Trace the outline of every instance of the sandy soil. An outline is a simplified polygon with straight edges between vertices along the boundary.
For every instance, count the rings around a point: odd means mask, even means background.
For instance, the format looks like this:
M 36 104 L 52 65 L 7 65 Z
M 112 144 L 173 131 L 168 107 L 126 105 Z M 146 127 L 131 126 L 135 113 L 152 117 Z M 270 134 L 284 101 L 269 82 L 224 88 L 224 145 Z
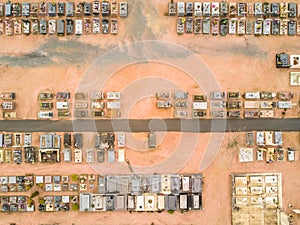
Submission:
M 17 113 L 19 119 L 35 119 L 38 111 L 37 97 L 39 92 L 47 90 L 52 92 L 65 91 L 73 92 L 83 84 L 91 66 L 103 53 L 119 47 L 121 51 L 128 51 L 130 56 L 143 55 L 131 47 L 123 44 L 146 40 L 159 40 L 172 43 L 192 50 L 200 60 L 201 64 L 207 66 L 222 91 L 293 91 L 297 94 L 293 100 L 295 104 L 299 99 L 299 87 L 289 87 L 289 69 L 275 69 L 275 54 L 279 52 L 296 53 L 300 46 L 298 37 L 259 37 L 249 36 L 245 37 L 229 36 L 225 37 L 206 35 L 189 35 L 177 36 L 176 31 L 176 17 L 167 17 L 162 15 L 167 11 L 167 1 L 154 0 L 150 1 L 129 1 L 129 18 L 120 20 L 118 36 L 106 35 L 84 35 L 80 37 L 32 36 L 0 36 L 1 47 L 0 52 L 0 91 L 15 91 L 17 95 Z M 175 213 L 171 215 L 167 213 L 131 213 L 126 212 L 82 213 L 74 212 L 7 214 L 0 218 L 0 224 L 15 222 L 19 224 L 53 223 L 68 224 L 152 224 L 207 224 L 211 225 L 230 224 L 231 219 L 230 196 L 230 173 L 247 172 L 281 172 L 283 177 L 283 208 L 286 213 L 291 213 L 287 206 L 291 202 L 295 208 L 299 208 L 300 179 L 299 170 L 299 151 L 294 162 L 276 162 L 270 165 L 263 162 L 239 163 L 237 159 L 237 149 L 244 144 L 244 133 L 226 133 L 224 140 L 216 140 L 209 134 L 199 134 L 160 133 L 158 137 L 159 147 L 150 151 L 145 151 L 146 133 L 133 134 L 128 138 L 126 156 L 137 171 L 195 173 L 199 172 L 200 162 L 210 141 L 220 142 L 221 146 L 218 155 L 212 163 L 204 172 L 204 210 L 199 212 Z M 159 62 L 162 58 L 158 58 L 156 62 L 138 63 L 127 65 L 121 69 L 113 72 L 112 76 L 103 83 L 96 83 L 97 79 L 109 74 L 96 74 L 95 80 L 89 80 L 105 91 L 109 90 L 127 92 L 122 98 L 123 118 L 165 118 L 174 116 L 172 110 L 156 110 L 154 94 L 159 90 L 187 90 L 190 95 L 201 92 L 206 88 L 202 82 L 197 82 L 194 76 L 179 68 L 180 62 L 169 65 Z M 2 164 L 1 169 L 7 175 L 28 173 L 45 174 L 99 173 L 129 173 L 127 165 L 121 163 L 107 164 L 71 164 L 63 163 L 52 165 L 39 164 L 33 165 L 23 163 L 20 165 Z M 299 150 L 299 133 L 284 133 L 284 140 L 286 147 L 295 145 Z M 296 107 L 287 111 L 286 117 L 296 117 L 300 109 Z M 149 165 L 165 163 L 170 167 L 156 171 Z M 184 143 L 196 144 L 186 153 L 180 143 Z M 238 145 L 228 149 L 228 143 L 235 139 L 239 140 Z M 93 140 L 93 134 L 86 133 L 86 139 Z M 281 117 L 281 112 L 277 109 L 275 117 Z M 165 51 L 164 59 L 172 57 Z M 152 58 L 158 57 L 163 54 L 154 54 Z M 114 57 L 109 64 L 114 66 Z M 37 134 L 34 142 L 39 143 Z M 86 148 L 92 148 L 88 141 Z M 300 223 L 298 218 L 294 224 Z M 193 64 L 192 69 L 198 69 Z
M 130 56 L 139 55 L 132 46 L 128 45 L 134 41 L 141 41 L 158 40 L 174 44 L 192 50 L 202 66 L 210 70 L 212 81 L 219 85 L 220 89 L 226 91 L 294 91 L 296 95 L 293 101 L 297 105 L 300 96 L 298 87 L 289 87 L 289 69 L 283 69 L 279 70 L 275 68 L 275 54 L 279 52 L 298 53 L 294 50 L 300 47 L 296 37 L 280 36 L 259 37 L 249 36 L 242 37 L 232 36 L 223 37 L 208 35 L 188 35 L 178 36 L 175 31 L 176 17 L 167 17 L 163 15 L 166 10 L 166 2 L 152 1 L 147 3 L 141 0 L 133 3 L 127 19 L 120 19 L 120 31 L 117 36 L 109 35 L 88 35 L 64 37 L 47 36 L 37 35 L 8 37 L 4 35 L 0 36 L 1 43 L 7 43 L 0 48 L 0 77 L 2 81 L 0 85 L 0 91 L 15 91 L 17 95 L 17 117 L 21 119 L 35 119 L 39 110 L 38 104 L 32 104 L 37 98 L 38 93 L 44 90 L 56 92 L 61 91 L 73 91 L 80 88 L 88 75 L 90 66 L 103 53 L 114 49 L 127 50 Z M 105 82 L 96 84 L 102 90 L 128 91 L 126 97 L 122 101 L 124 108 L 123 117 L 137 118 L 154 117 L 173 117 L 173 110 L 157 110 L 153 98 L 157 90 L 163 91 L 167 89 L 173 91 L 182 89 L 190 92 L 190 101 L 193 93 L 203 92 L 206 82 L 195 80 L 195 74 L 188 74 L 177 65 L 166 65 L 164 61 L 172 57 L 166 54 L 163 59 L 161 53 L 153 57 L 162 62 L 134 63 L 114 72 Z M 296 106 L 286 112 L 286 117 L 297 117 L 299 111 Z M 281 118 L 281 111 L 276 109 L 275 116 Z M 101 73 L 97 73 L 89 83 L 91 84 Z M 135 96 L 135 101 L 129 101 L 131 94 Z M 145 16 L 141 17 L 140 10 Z M 155 84 L 155 78 L 159 79 Z M 131 110 L 128 116 L 127 110 Z

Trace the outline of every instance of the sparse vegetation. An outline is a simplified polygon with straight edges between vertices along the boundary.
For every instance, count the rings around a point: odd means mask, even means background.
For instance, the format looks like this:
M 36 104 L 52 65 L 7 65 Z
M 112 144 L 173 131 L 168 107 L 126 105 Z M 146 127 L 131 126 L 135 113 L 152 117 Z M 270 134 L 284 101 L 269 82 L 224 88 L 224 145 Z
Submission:
M 168 16 L 169 15 L 167 11 L 166 13 L 165 11 L 164 16 Z
M 36 191 L 32 193 L 30 197 L 31 199 L 39 195 L 39 193 L 40 192 Z
M 72 205 L 72 210 L 75 211 L 79 210 L 79 204 L 76 203 Z
M 172 214 L 176 211 L 172 210 L 168 210 L 169 215 L 170 214 Z
M 71 179 L 73 182 L 78 181 L 79 177 L 77 174 L 72 174 L 71 177 Z
M 27 200 L 27 205 L 31 205 L 30 206 L 33 204 L 33 200 L 31 198 Z
M 28 191 L 32 188 L 31 187 L 30 185 L 25 185 L 25 190 Z
M 237 146 L 238 144 L 238 142 L 236 138 L 234 138 L 234 139 L 229 141 L 227 145 L 227 148 L 232 148 Z
M 39 199 L 39 204 L 45 204 L 45 200 L 42 198 Z

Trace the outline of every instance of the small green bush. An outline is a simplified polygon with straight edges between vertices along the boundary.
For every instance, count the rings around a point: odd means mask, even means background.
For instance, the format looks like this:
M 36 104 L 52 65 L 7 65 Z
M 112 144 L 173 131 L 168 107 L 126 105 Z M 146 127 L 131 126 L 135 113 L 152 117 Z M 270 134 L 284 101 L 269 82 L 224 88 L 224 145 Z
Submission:
M 79 210 L 79 204 L 75 203 L 77 204 L 73 204 L 72 206 L 72 210 L 75 211 Z
M 71 179 L 73 182 L 78 181 L 79 177 L 77 174 L 72 174 L 71 177 Z
M 36 191 L 32 193 L 30 197 L 31 198 L 33 198 L 39 195 L 39 193 L 40 192 Z
M 40 199 L 39 200 L 39 204 L 45 204 L 45 200 L 42 198 Z

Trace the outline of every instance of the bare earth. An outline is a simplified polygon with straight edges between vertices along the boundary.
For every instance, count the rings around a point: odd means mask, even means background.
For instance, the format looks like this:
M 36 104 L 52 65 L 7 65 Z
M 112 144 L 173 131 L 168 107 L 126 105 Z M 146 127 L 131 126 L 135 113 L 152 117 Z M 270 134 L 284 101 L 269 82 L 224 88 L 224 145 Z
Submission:
M 281 52 L 296 53 L 300 47 L 299 37 L 259 37 L 249 36 L 245 37 L 231 36 L 224 37 L 207 35 L 189 35 L 177 36 L 175 29 L 176 17 L 167 17 L 162 15 L 167 11 L 167 1 L 154 0 L 150 1 L 129 1 L 129 18 L 119 20 L 119 32 L 118 36 L 106 35 L 83 35 L 79 37 L 33 36 L 0 36 L 0 91 L 13 91 L 17 93 L 17 115 L 19 119 L 36 119 L 39 108 L 37 99 L 38 93 L 45 90 L 54 92 L 69 91 L 73 93 L 85 84 L 89 68 L 103 53 L 118 47 L 122 50 L 126 50 L 132 55 L 138 55 L 133 48 L 124 45 L 145 40 L 158 40 L 178 45 L 192 50 L 199 59 L 211 72 L 222 91 L 294 91 L 296 95 L 292 102 L 299 102 L 299 87 L 289 87 L 289 69 L 275 69 L 275 54 Z M 263 172 L 281 172 L 283 183 L 283 211 L 290 213 L 287 204 L 292 203 L 295 208 L 300 208 L 300 176 L 299 151 L 296 152 L 296 162 L 276 162 L 270 165 L 264 162 L 238 163 L 238 147 L 244 146 L 245 133 L 226 133 L 223 140 L 213 140 L 211 134 L 158 133 L 158 147 L 150 152 L 146 148 L 146 133 L 127 134 L 126 156 L 137 172 L 161 172 L 199 173 L 200 163 L 210 142 L 220 142 L 219 154 L 205 171 L 201 171 L 204 175 L 203 200 L 204 210 L 184 213 L 176 212 L 172 215 L 167 213 L 137 213 L 119 212 L 89 213 L 69 212 L 41 213 L 37 211 L 33 213 L 3 213 L 0 219 L 0 225 L 12 222 L 23 225 L 49 223 L 72 224 L 125 224 L 154 225 L 161 224 L 173 224 L 184 225 L 193 224 L 226 225 L 231 223 L 231 202 L 230 173 Z M 164 118 L 173 117 L 173 110 L 156 110 L 154 94 L 158 90 L 187 90 L 190 95 L 201 92 L 205 89 L 202 82 L 197 82 L 192 74 L 188 74 L 176 65 L 168 65 L 159 58 L 155 61 L 145 62 L 128 65 L 115 72 L 105 82 L 97 85 L 105 90 L 128 92 L 122 99 L 123 118 Z M 2 175 L 15 175 L 28 173 L 69 175 L 73 173 L 115 173 L 130 173 L 126 164 L 84 164 L 64 163 L 47 165 L 43 164 L 31 165 L 23 163 L 21 165 L 9 164 L 1 164 Z M 295 146 L 299 150 L 299 133 L 284 133 L 283 139 L 285 147 Z M 299 110 L 298 106 L 287 112 L 286 117 L 297 117 Z M 162 170 L 152 170 L 151 165 L 161 164 L 168 163 Z M 231 148 L 227 145 L 235 139 L 238 140 L 238 145 Z M 84 140 L 92 140 L 93 134 L 86 133 Z M 181 141 L 192 145 L 184 148 L 180 145 Z M 38 147 L 38 135 L 34 134 L 35 143 Z M 277 110 L 275 116 L 281 118 L 281 111 Z M 104 75 L 99 73 L 95 75 L 95 80 Z M 300 224 L 300 219 L 296 218 L 294 224 Z M 88 149 L 93 145 L 85 142 Z M 166 52 L 166 58 L 171 57 Z M 194 140 L 196 147 L 192 146 Z

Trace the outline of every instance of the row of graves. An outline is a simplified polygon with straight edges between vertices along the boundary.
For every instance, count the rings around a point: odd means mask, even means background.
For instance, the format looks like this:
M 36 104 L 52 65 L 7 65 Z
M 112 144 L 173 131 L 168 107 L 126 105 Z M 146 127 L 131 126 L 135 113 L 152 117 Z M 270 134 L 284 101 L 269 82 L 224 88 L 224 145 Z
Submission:
M 116 118 L 121 117 L 121 92 L 92 92 L 88 93 L 84 92 L 76 92 L 75 95 L 75 101 L 74 105 L 75 111 L 74 113 L 76 118 L 86 118 L 90 117 L 95 118 Z
M 5 3 L 0 2 L 0 34 L 5 34 L 10 36 L 14 34 L 18 35 L 23 34 L 27 35 L 31 34 L 49 34 L 51 35 L 56 34 L 60 36 L 75 34 L 77 35 L 86 34 L 110 34 L 118 34 L 119 22 L 118 17 L 123 18 L 128 16 L 128 7 L 127 2 L 118 2 L 114 0 L 112 2 L 104 1 L 101 2 L 96 0 L 92 2 L 79 2 L 74 4 L 74 2 L 21 2 L 13 2 L 9 1 Z M 72 19 L 75 15 L 76 19 Z M 101 14 L 102 19 L 99 18 Z M 85 18 L 82 19 L 83 15 Z
M 120 210 L 137 211 L 141 212 L 146 211 L 161 211 L 165 210 L 172 211 L 179 210 L 183 211 L 192 210 L 202 210 L 202 174 L 175 174 L 127 175 L 102 175 L 86 174 L 78 175 L 74 174 L 69 176 L 52 175 L 36 175 L 0 177 L 1 185 L 22 184 L 30 185 L 29 189 L 26 188 L 19 191 L 26 192 L 33 186 L 34 179 L 37 186 L 50 194 L 38 198 L 38 210 L 47 212 L 76 210 L 84 211 L 109 211 Z M 34 211 L 35 204 L 33 200 L 25 196 L 1 196 L 0 203 L 2 207 L 2 211 Z M 51 196 L 51 192 L 68 192 L 71 191 L 81 194 L 63 195 L 56 194 Z
M 275 117 L 275 110 L 280 110 L 285 111 L 289 109 L 292 109 L 293 105 L 292 101 L 291 101 L 294 96 L 294 92 L 280 92 L 263 91 L 259 92 L 246 92 L 242 94 L 239 92 L 228 92 L 227 97 L 228 101 L 223 101 L 226 97 L 226 92 L 211 92 L 211 100 L 215 100 L 210 102 L 210 108 L 217 111 L 211 111 L 211 117 L 222 117 L 237 118 L 242 117 L 242 115 L 246 118 L 271 118 Z M 224 109 L 227 109 L 227 114 L 226 112 Z M 243 114 L 241 113 L 243 108 Z
M 207 116 L 207 112 L 209 108 L 211 118 L 240 118 L 244 116 L 246 118 L 262 118 L 275 117 L 275 109 L 281 110 L 285 115 L 285 111 L 292 108 L 293 104 L 291 100 L 294 96 L 294 92 L 278 92 L 278 93 L 267 91 L 260 92 L 246 92 L 242 94 L 239 92 L 210 92 L 210 102 L 205 94 L 197 94 L 192 96 L 192 102 L 189 102 L 188 92 L 175 92 L 174 96 L 172 96 L 171 92 L 160 92 L 156 93 L 156 100 L 157 108 L 171 109 L 174 105 L 174 112 L 173 114 L 175 118 L 187 118 L 190 116 L 189 111 L 189 106 L 192 105 L 192 118 L 203 118 Z M 175 101 L 171 98 L 174 97 Z
M 70 103 L 71 96 L 70 92 L 57 92 L 55 96 L 52 92 L 42 92 L 38 94 L 39 103 L 38 101 L 40 111 L 38 113 L 38 118 L 41 119 L 50 119 L 54 118 L 54 110 L 53 112 L 54 107 L 54 105 L 57 110 L 58 114 L 58 118 L 63 118 L 72 116 L 71 115 L 70 111 L 71 105 L 71 101 Z
M 33 176 L 34 175 L 26 175 L 24 176 L 1 176 L 0 179 L 0 186 L 1 184 L 0 191 L 3 192 L 25 192 L 30 190 L 33 186 L 34 181 Z
M 22 162 L 34 164 L 35 163 L 57 163 L 62 162 L 70 163 L 68 162 L 82 163 L 84 160 L 88 163 L 92 163 L 97 162 L 101 163 L 106 162 L 110 163 L 119 162 L 125 162 L 125 147 L 126 133 L 121 131 L 115 133 L 111 132 L 104 132 L 95 134 L 94 143 L 94 147 L 90 148 L 83 148 L 83 133 L 64 133 L 63 136 L 53 133 L 47 133 L 39 135 L 39 148 L 32 146 L 32 133 L 0 133 L 0 163 L 10 163 L 21 164 Z
M 98 194 L 88 193 L 84 193 L 80 194 L 80 211 L 107 211 L 124 210 L 142 212 L 148 211 L 149 212 L 166 210 L 171 211 L 179 210 L 183 211 L 192 210 L 198 210 L 202 209 L 202 174 L 187 174 L 183 175 L 175 174 L 165 174 L 139 175 L 136 174 L 132 175 L 116 175 L 98 176 Z
M 27 163 L 32 163 L 36 161 L 36 156 L 35 151 L 36 151 L 34 147 L 32 147 L 32 134 L 30 133 L 12 133 L 6 132 L 4 133 L 0 133 L 0 163 L 12 163 L 18 164 L 22 163 L 23 159 L 23 153 L 24 155 L 24 161 Z
M 290 147 L 284 148 L 283 145 L 283 137 L 282 132 L 278 131 L 259 131 L 255 132 L 246 132 L 246 147 L 239 148 L 239 162 L 254 162 L 254 156 L 256 156 L 256 161 L 265 161 L 268 163 L 272 163 L 278 161 L 278 162 L 286 160 L 290 162 L 295 161 L 295 153 L 296 149 L 294 147 Z
M 108 34 L 110 33 L 115 35 L 118 34 L 119 27 L 119 23 L 118 19 L 114 18 L 110 19 L 105 18 L 101 19 L 97 18 L 71 19 L 72 18 L 60 19 L 47 19 L 43 18 L 38 20 L 39 19 L 26 19 L 20 20 L 7 18 L 4 20 L 0 19 L 0 34 L 6 34 L 7 36 L 18 35 L 22 34 L 27 35 L 33 34 L 35 35 L 39 34 L 46 35 L 46 34 L 53 35 L 57 34 L 59 36 L 69 35 L 96 34 Z
M 22 162 L 34 164 L 39 162 L 44 163 L 55 163 L 61 161 L 60 151 L 61 147 L 61 136 L 53 133 L 41 134 L 40 137 L 40 144 L 39 148 L 33 146 L 32 141 L 32 133 L 0 133 L 0 163 L 10 163 L 21 164 Z
M 108 163 L 121 162 L 119 163 L 125 162 L 125 137 L 126 137 L 124 132 L 111 133 L 107 133 L 103 132 L 105 133 L 100 133 L 96 135 L 95 146 L 96 150 L 97 160 L 98 162 L 102 162 L 107 161 Z M 114 144 L 117 143 L 117 145 Z
M 263 19 L 259 18 L 254 20 L 255 19 L 237 18 L 221 18 L 223 19 L 215 18 L 194 18 L 185 18 L 179 17 L 177 20 L 177 26 L 176 28 L 177 34 L 181 35 L 185 33 L 188 34 L 208 34 L 225 36 L 228 35 L 237 35 L 241 36 L 246 35 L 264 36 L 275 35 L 287 35 L 291 36 L 300 35 L 300 21 L 284 19 Z
M 33 212 L 35 209 L 33 201 L 31 200 L 26 196 L 1 196 L 0 199 L 1 211 L 4 212 Z
M 291 55 L 283 52 L 281 53 L 276 54 L 276 68 L 281 68 L 296 69 L 296 70 L 300 68 L 300 55 L 292 54 Z M 289 75 L 290 81 L 290 86 L 300 86 L 300 72 L 298 71 L 290 71 Z
M 282 202 L 282 179 L 280 173 L 254 173 L 252 174 L 231 174 L 232 200 L 232 224 L 235 225 L 241 224 L 245 225 L 256 224 L 270 224 L 274 225 L 279 224 L 281 220 Z
M 120 131 L 115 133 L 109 132 L 104 132 L 95 134 L 94 148 L 88 148 L 82 149 L 83 145 L 83 135 L 80 133 L 75 133 L 73 136 L 73 142 L 72 140 L 72 136 L 69 132 L 64 134 L 64 149 L 62 150 L 64 162 L 72 162 L 74 157 L 74 163 L 82 163 L 84 157 L 87 163 L 92 163 L 99 162 L 97 163 L 109 162 L 107 163 L 121 162 L 119 163 L 125 162 L 125 143 L 126 137 L 125 132 Z
M 168 15 L 173 16 L 178 16 L 177 21 L 177 33 L 180 34 L 186 33 L 205 34 L 211 34 L 215 35 L 220 34 L 224 36 L 228 34 L 235 35 L 268 35 L 300 35 L 300 29 L 299 22 L 297 22 L 297 17 L 299 17 L 299 4 L 295 3 L 289 3 L 285 2 L 279 3 L 257 2 L 241 3 L 223 1 L 219 2 L 177 2 L 171 1 L 168 5 Z
M 60 17 L 64 16 L 69 17 L 73 17 L 92 16 L 90 15 L 96 16 L 109 17 L 107 16 L 118 17 L 127 17 L 128 10 L 128 6 L 127 2 L 119 2 L 115 0 L 112 0 L 112 2 L 106 1 L 100 1 L 96 0 L 92 2 L 88 1 L 88 2 L 50 2 L 43 1 L 39 2 L 15 2 L 7 1 L 6 3 L 0 2 L 0 17 L 31 17 L 29 16 L 35 17 L 44 16 L 54 17 L 58 16 Z
M 271 3 L 267 2 L 238 2 L 240 3 L 233 2 L 229 2 L 223 0 L 219 2 L 217 1 L 211 2 L 207 1 L 203 2 L 198 1 L 192 2 L 184 2 L 182 1 L 178 2 L 172 1 L 168 3 L 168 14 L 171 16 L 181 16 L 210 17 L 249 17 L 257 17 L 261 18 L 266 17 L 283 18 L 295 18 L 300 17 L 300 5 L 297 3 L 289 2 L 280 2 L 282 3 L 274 2 Z
M 75 99 L 73 109 L 73 117 L 81 119 L 86 118 L 101 118 L 106 117 L 113 118 L 121 116 L 121 92 L 93 92 L 89 93 L 79 92 L 75 94 Z M 53 110 L 55 104 L 58 114 L 58 118 L 70 118 L 72 113 L 71 102 L 71 92 L 59 92 L 55 95 L 50 92 L 41 92 L 39 95 L 39 106 L 41 111 L 38 112 L 38 119 L 52 119 L 56 117 L 55 113 Z M 54 103 L 54 97 L 57 100 Z
M 48 162 L 57 163 L 61 161 L 60 151 L 61 152 L 63 153 L 64 162 L 69 162 L 82 163 L 85 157 L 87 163 L 91 163 L 95 162 L 95 153 L 94 149 L 87 149 L 83 150 L 83 137 L 82 133 L 75 133 L 73 136 L 73 145 L 71 140 L 72 135 L 69 133 L 64 133 L 64 149 L 61 151 L 61 136 L 50 133 L 40 135 L 40 139 L 39 162 Z M 115 133 L 101 133 L 96 135 L 95 148 L 98 149 L 97 156 L 98 162 L 104 162 L 105 158 L 105 153 L 108 153 L 108 162 L 114 162 L 115 158 Z M 85 152 L 86 157 L 82 156 Z M 71 146 L 75 146 L 72 149 Z
M 86 175 L 88 174 L 78 175 L 74 174 L 69 176 L 62 176 L 58 175 L 54 176 L 46 175 L 47 176 L 33 175 L 0 177 L 1 192 L 7 192 L 6 196 L 1 196 L 0 203 L 2 212 L 33 212 L 35 209 L 35 203 L 33 199 L 25 195 L 20 196 L 8 195 L 11 192 L 28 192 L 33 186 L 35 181 L 35 185 L 47 192 L 81 192 L 88 191 L 95 192 L 97 189 L 97 176 L 93 174 Z M 38 198 L 38 203 L 37 208 L 41 211 L 51 212 L 52 211 L 61 211 L 78 210 L 79 206 L 79 196 L 75 193 L 72 195 L 48 195 Z
M 15 101 L 16 97 L 16 93 L 14 92 L 2 92 L 0 96 L 1 97 L 1 101 L 2 117 L 3 119 L 7 119 L 16 118 L 16 105 Z
M 61 211 L 66 212 L 72 210 L 76 211 L 77 209 L 78 211 L 79 203 L 78 205 L 79 199 L 78 195 L 47 195 L 43 197 L 41 197 L 39 198 L 38 203 L 38 210 L 42 212 L 54 212 Z
M 92 174 L 82 174 L 80 175 L 74 174 L 70 176 L 66 175 L 65 176 L 55 175 L 54 176 L 48 175 L 42 176 L 44 175 L 36 175 L 35 177 L 35 181 L 36 185 L 40 187 L 43 190 L 47 192 L 80 192 L 89 191 L 94 192 L 97 188 L 97 179 L 96 175 Z

